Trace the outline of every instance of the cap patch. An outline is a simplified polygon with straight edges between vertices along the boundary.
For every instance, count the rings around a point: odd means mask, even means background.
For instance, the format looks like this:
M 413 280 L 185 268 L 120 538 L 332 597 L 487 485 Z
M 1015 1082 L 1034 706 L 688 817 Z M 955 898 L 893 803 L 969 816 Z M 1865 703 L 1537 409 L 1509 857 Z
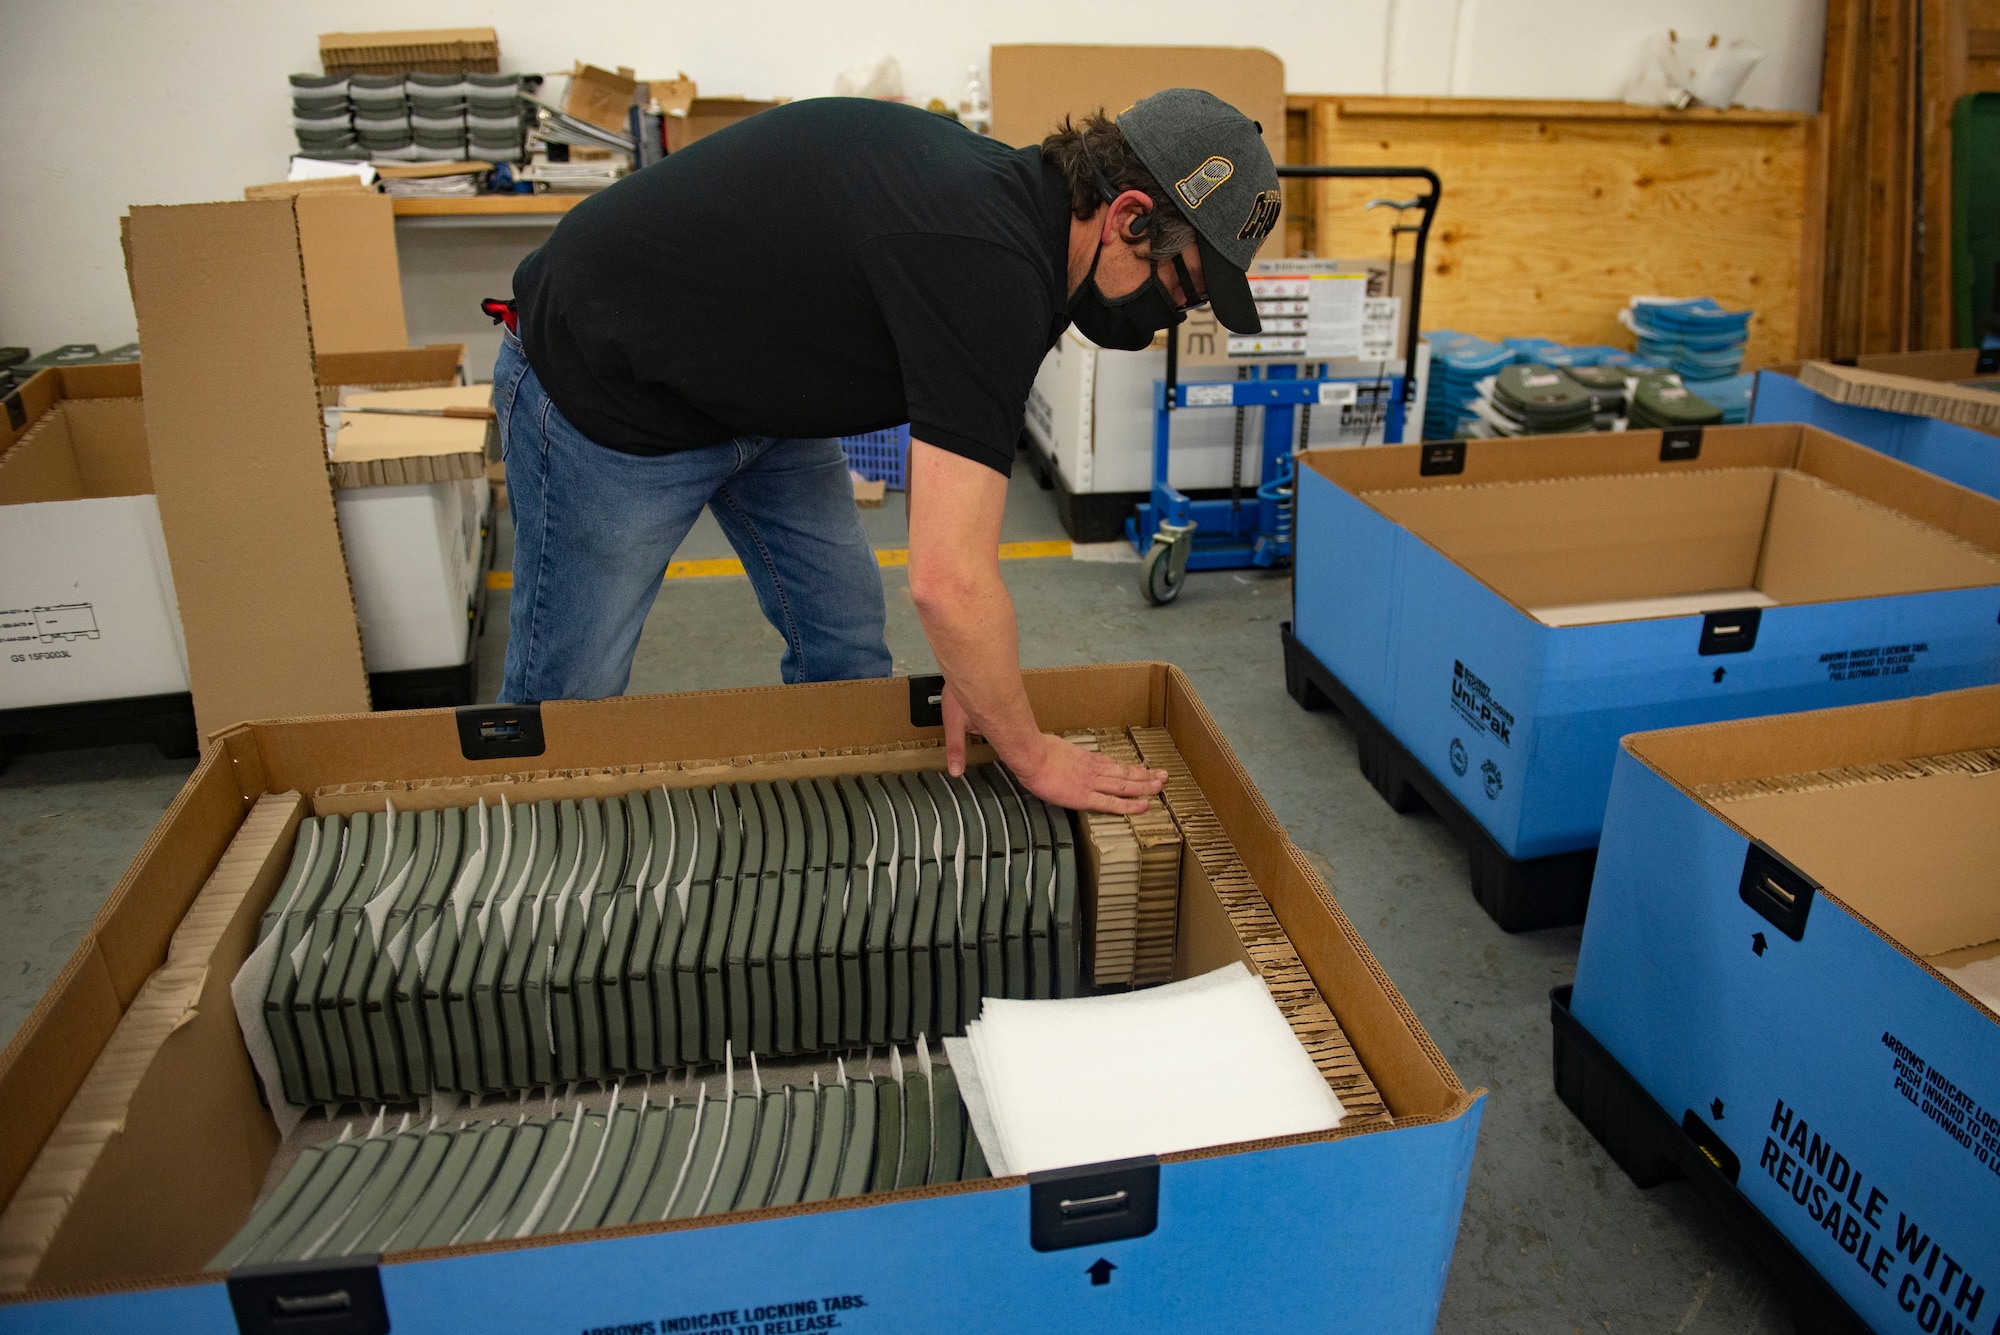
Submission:
M 1266 190 L 1258 193 L 1253 202 L 1246 220 L 1238 234 L 1238 239 L 1260 241 L 1268 235 L 1278 220 L 1281 204 L 1281 193 L 1275 190 Z
M 1234 164 L 1220 156 L 1209 156 L 1196 170 L 1176 183 L 1176 191 L 1189 210 L 1199 208 L 1209 195 L 1234 174 Z

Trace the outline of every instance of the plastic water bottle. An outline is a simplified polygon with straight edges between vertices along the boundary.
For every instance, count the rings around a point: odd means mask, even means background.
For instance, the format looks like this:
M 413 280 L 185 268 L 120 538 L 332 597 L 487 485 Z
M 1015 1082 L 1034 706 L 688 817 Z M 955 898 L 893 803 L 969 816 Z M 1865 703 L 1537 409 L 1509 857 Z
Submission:
M 968 69 L 969 76 L 965 91 L 959 105 L 959 120 L 976 134 L 984 136 L 990 135 L 992 109 L 977 67 L 973 66 Z

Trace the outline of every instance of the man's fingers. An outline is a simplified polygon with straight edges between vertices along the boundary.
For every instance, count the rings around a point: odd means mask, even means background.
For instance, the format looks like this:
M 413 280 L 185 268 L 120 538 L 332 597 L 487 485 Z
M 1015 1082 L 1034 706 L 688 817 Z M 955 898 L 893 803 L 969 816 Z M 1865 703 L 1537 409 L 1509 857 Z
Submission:
M 1080 809 L 1109 814 L 1139 815 L 1147 809 L 1145 801 L 1118 797 L 1104 792 L 1094 792 L 1089 795 Z

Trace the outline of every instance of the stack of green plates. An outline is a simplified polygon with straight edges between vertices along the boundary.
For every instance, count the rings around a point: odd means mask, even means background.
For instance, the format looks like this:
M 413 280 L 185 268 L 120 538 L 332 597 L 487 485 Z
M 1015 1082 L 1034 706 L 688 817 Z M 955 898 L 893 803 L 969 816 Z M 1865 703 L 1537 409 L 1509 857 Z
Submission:
M 949 1065 L 930 1065 L 926 1051 L 918 1069 L 897 1061 L 892 1075 L 778 1089 L 653 1103 L 646 1097 L 593 1112 L 580 1106 L 565 1116 L 508 1118 L 385 1132 L 380 1124 L 367 1136 L 307 1148 L 208 1268 L 379 1253 L 680 1219 L 989 1177 Z
M 1553 434 L 1593 430 L 1594 414 L 1591 393 L 1562 370 L 1541 364 L 1529 364 L 1504 367 L 1497 374 L 1492 400 L 1495 408 L 1507 419 L 1520 424 L 1520 434 Z
M 1722 410 L 1685 387 L 1676 374 L 1656 373 L 1640 378 L 1633 393 L 1628 421 L 1631 429 L 1661 429 L 1719 424 L 1724 419 Z
M 1627 373 L 1623 368 L 1609 365 L 1591 365 L 1566 368 L 1568 376 L 1590 393 L 1598 429 L 1611 429 L 1614 420 L 1626 413 Z
M 263 1015 L 285 1101 L 296 1106 L 412 1101 L 438 1089 L 487 1094 L 578 1080 L 604 1080 L 748 1054 L 793 1055 L 960 1033 L 984 996 L 1026 999 L 1076 996 L 1081 974 L 1077 859 L 1069 813 L 1032 796 L 992 764 L 957 778 L 921 771 L 643 791 L 612 797 L 319 817 L 301 823 L 289 870 L 263 917 L 251 967 L 268 967 Z

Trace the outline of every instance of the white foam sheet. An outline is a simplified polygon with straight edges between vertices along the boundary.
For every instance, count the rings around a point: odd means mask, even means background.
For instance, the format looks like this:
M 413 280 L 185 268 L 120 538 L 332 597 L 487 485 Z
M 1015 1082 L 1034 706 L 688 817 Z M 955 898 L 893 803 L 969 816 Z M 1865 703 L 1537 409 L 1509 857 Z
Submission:
M 1259 979 L 1238 962 L 1177 984 L 1102 997 L 1039 1001 L 985 1000 L 964 1041 L 947 1044 L 973 1126 L 994 1173 L 1017 1174 L 1325 1130 L 1338 1126 L 1345 1112 Z

